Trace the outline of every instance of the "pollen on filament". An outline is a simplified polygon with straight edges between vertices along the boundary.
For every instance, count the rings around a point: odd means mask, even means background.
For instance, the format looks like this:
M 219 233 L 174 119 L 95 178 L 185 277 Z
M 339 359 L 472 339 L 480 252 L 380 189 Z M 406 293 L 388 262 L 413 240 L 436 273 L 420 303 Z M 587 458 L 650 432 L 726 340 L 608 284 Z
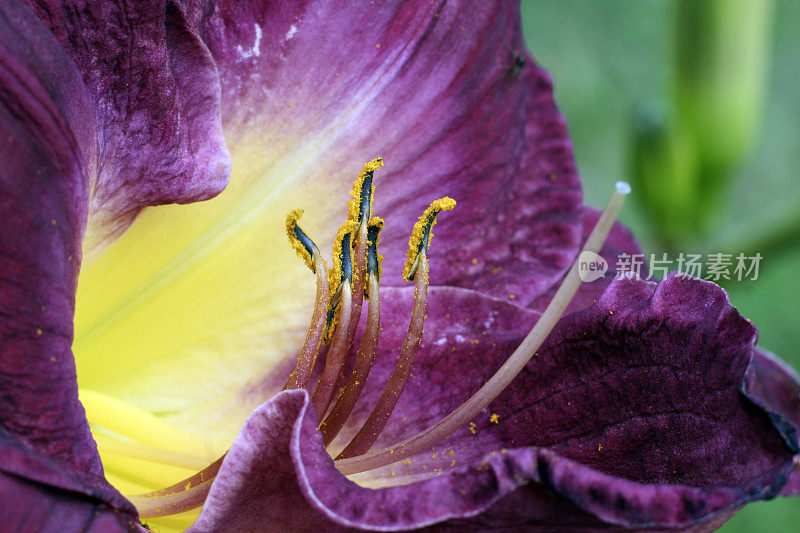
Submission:
M 367 163 L 357 177 L 352 190 L 345 221 L 339 228 L 334 244 L 329 265 L 314 242 L 299 226 L 302 210 L 291 211 L 287 217 L 286 230 L 291 245 L 316 277 L 316 296 L 309 327 L 295 367 L 283 389 L 308 389 L 324 444 L 329 447 L 349 419 L 367 381 L 376 356 L 380 330 L 380 298 L 381 256 L 378 250 L 379 236 L 385 222 L 372 214 L 375 172 L 384 165 L 379 157 Z M 374 450 L 373 445 L 383 430 L 412 375 L 412 368 L 421 343 L 428 299 L 429 265 L 428 251 L 437 217 L 441 212 L 455 208 L 455 200 L 445 197 L 433 201 L 416 222 L 411 232 L 403 279 L 415 285 L 413 308 L 406 334 L 399 348 L 395 367 L 366 420 L 350 421 L 360 428 L 336 456 L 334 464 L 342 474 L 351 475 L 385 466 L 430 449 L 460 428 L 467 427 L 474 432 L 474 420 L 508 385 L 535 354 L 566 308 L 580 285 L 577 263 L 573 265 L 547 308 L 520 345 L 494 375 L 468 400 L 438 423 L 387 448 Z M 132 498 L 142 517 L 161 516 L 185 511 L 201 505 L 222 462 L 222 457 L 194 476 L 165 489 Z M 583 251 L 598 252 L 610 231 L 624 198 L 631 191 L 627 184 L 620 183 L 585 244 Z M 347 361 L 361 315 L 364 301 L 367 305 L 366 325 L 353 361 Z M 172 457 L 193 464 L 195 457 Z M 492 415 L 491 422 L 499 424 L 498 415 Z M 347 375 L 343 374 L 343 368 L 353 368 Z

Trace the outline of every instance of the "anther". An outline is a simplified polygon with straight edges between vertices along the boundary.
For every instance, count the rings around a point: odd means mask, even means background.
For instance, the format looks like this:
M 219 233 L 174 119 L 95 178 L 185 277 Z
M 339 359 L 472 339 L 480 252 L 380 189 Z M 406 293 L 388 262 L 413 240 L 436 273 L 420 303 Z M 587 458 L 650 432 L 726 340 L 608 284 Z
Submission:
M 430 240 L 433 236 L 432 229 L 436 222 L 438 213 L 444 210 L 451 210 L 455 207 L 456 203 L 452 198 L 444 197 L 433 202 L 419 218 L 415 224 L 410 237 L 406 263 L 403 272 L 403 278 L 408 281 L 414 281 L 419 259 L 421 252 L 427 250 L 429 246 Z
M 366 224 L 371 216 L 372 201 L 374 196 L 375 189 L 373 180 L 374 172 L 383 166 L 382 158 L 376 158 L 365 164 L 355 181 L 351 193 L 351 199 L 348 204 L 348 219 L 356 221 L 361 231 L 362 224 Z

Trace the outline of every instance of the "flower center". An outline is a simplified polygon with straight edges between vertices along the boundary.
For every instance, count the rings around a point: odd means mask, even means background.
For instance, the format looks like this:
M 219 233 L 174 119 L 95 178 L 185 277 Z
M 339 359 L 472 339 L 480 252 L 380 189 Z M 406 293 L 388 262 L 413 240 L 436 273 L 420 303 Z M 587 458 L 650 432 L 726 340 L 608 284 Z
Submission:
M 385 222 L 373 216 L 374 174 L 383 164 L 380 158 L 365 164 L 353 187 L 347 219 L 340 227 L 334 243 L 330 268 L 315 243 L 299 225 L 302 210 L 293 211 L 287 216 L 286 229 L 291 245 L 316 277 L 316 297 L 309 327 L 294 369 L 283 389 L 311 388 L 312 380 L 319 374 L 311 399 L 324 445 L 328 448 L 348 420 L 361 394 L 375 359 L 380 331 L 380 298 L 381 256 L 378 252 L 379 234 Z M 413 226 L 403 278 L 415 284 L 414 303 L 407 332 L 401 345 L 397 362 L 372 411 L 349 442 L 335 457 L 335 464 L 341 473 L 348 475 L 379 468 L 429 449 L 465 425 L 501 393 L 527 363 L 558 321 L 580 285 L 577 263 L 571 268 L 550 304 L 524 340 L 497 372 L 467 401 L 435 425 L 388 448 L 371 450 L 390 417 L 411 375 L 411 370 L 420 345 L 426 313 L 429 273 L 428 251 L 438 213 L 455 208 L 456 201 L 446 197 L 434 201 Z M 201 471 L 165 489 L 131 497 L 142 517 L 166 516 L 187 511 L 202 505 L 225 455 L 212 463 L 213 456 L 189 437 L 151 414 L 93 391 L 81 390 L 81 399 L 89 412 L 94 434 L 104 459 L 115 456 Z M 609 233 L 624 198 L 630 191 L 628 184 L 620 183 L 585 245 L 583 251 L 598 252 Z M 365 298 L 368 306 L 365 328 L 349 376 L 343 372 L 356 332 Z M 166 450 L 158 446 L 165 436 L 179 445 L 179 450 Z M 325 351 L 325 365 L 317 365 L 318 356 Z M 148 435 L 153 431 L 159 432 L 158 441 Z

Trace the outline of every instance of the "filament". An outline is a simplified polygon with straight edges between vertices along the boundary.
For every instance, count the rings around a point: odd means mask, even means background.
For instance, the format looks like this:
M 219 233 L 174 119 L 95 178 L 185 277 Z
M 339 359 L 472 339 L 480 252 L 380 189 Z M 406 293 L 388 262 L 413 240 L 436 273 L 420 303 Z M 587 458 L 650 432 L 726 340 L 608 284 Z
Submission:
M 364 334 L 362 338 L 352 376 L 348 382 L 338 400 L 320 428 L 325 446 L 329 445 L 339 432 L 350 415 L 361 393 L 375 358 L 380 329 L 380 300 L 377 276 L 369 273 L 367 286 L 368 304 L 368 315 Z
M 418 351 L 424 326 L 427 302 L 429 269 L 427 255 L 424 250 L 420 254 L 415 273 L 415 295 L 414 304 L 407 334 L 403 342 L 397 364 L 388 381 L 376 405 L 367 420 L 357 434 L 336 459 L 341 459 L 358 455 L 367 451 L 377 439 L 388 420 L 405 386 L 410 375 L 411 367 Z

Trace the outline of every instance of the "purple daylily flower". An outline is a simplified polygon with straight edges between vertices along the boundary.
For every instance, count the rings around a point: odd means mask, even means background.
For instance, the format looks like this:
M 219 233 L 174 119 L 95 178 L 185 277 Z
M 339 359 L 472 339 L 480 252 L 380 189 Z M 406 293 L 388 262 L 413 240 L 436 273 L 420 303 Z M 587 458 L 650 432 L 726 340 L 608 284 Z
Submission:
M 277 6 L 253 2 L 184 3 L 148 1 L 91 3 L 32 0 L 0 4 L 0 295 L 0 516 L 10 529 L 84 531 L 140 530 L 136 508 L 107 481 L 78 393 L 71 344 L 81 245 L 100 266 L 120 248 L 109 244 L 131 225 L 118 244 L 133 239 L 156 220 L 159 237 L 182 228 L 180 220 L 136 217 L 144 208 L 173 202 L 187 203 L 215 196 L 226 184 L 230 162 L 221 133 L 224 128 L 234 163 L 230 189 L 217 200 L 241 207 L 250 196 L 286 211 L 305 206 L 316 230 L 342 219 L 353 166 L 378 152 L 389 162 L 377 179 L 374 213 L 384 216 L 381 337 L 375 362 L 358 403 L 330 448 L 340 450 L 370 412 L 395 364 L 411 311 L 414 289 L 399 282 L 408 227 L 431 199 L 450 194 L 459 200 L 458 210 L 441 220 L 431 249 L 427 321 L 411 379 L 374 447 L 391 445 L 435 423 L 468 399 L 505 360 L 540 317 L 599 214 L 583 205 L 565 122 L 553 103 L 549 78 L 523 50 L 516 5 L 504 2 L 467 9 L 427 2 L 345 9 L 321 2 Z M 749 501 L 799 493 L 800 379 L 776 357 L 755 347 L 756 329 L 731 307 L 723 290 L 713 284 L 672 275 L 658 284 L 631 279 L 585 285 L 532 361 L 484 412 L 425 452 L 347 478 L 341 474 L 325 448 L 308 392 L 280 389 L 296 357 L 296 345 L 213 405 L 224 413 L 215 419 L 198 406 L 189 417 L 210 434 L 237 405 L 252 409 L 210 485 L 195 531 L 399 529 L 660 530 L 712 531 Z M 104 374 L 97 369 L 125 348 L 114 344 L 98 359 L 78 363 L 83 381 L 146 404 L 160 378 Z M 612 262 L 617 253 L 639 251 L 628 231 L 616 224 L 601 253 Z M 270 250 L 257 264 L 274 277 L 295 275 L 272 270 Z M 132 267 L 122 261 L 107 269 L 115 279 Z M 250 325 L 225 324 L 231 335 L 247 335 Z M 289 312 L 281 328 L 300 331 Z M 286 206 L 287 197 L 309 203 Z

